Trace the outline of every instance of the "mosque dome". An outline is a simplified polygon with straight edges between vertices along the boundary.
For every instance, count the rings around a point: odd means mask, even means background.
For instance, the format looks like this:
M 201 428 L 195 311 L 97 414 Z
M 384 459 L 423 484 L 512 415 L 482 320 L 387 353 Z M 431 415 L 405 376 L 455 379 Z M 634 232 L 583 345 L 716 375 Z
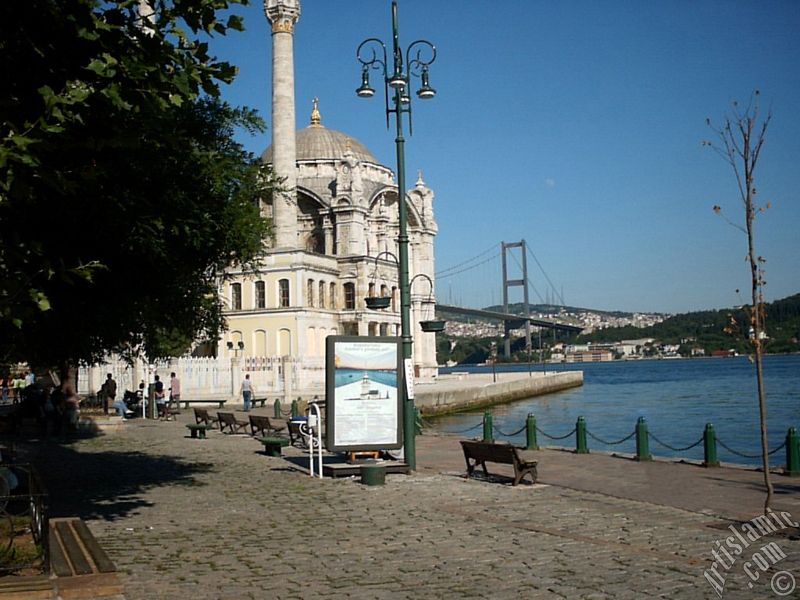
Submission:
M 309 126 L 296 132 L 296 161 L 325 159 L 338 160 L 349 150 L 359 161 L 380 164 L 377 159 L 362 143 L 342 132 L 322 126 L 320 114 L 317 108 L 317 101 L 315 97 Z M 273 160 L 273 149 L 270 145 L 262 155 L 262 161 L 271 164 Z

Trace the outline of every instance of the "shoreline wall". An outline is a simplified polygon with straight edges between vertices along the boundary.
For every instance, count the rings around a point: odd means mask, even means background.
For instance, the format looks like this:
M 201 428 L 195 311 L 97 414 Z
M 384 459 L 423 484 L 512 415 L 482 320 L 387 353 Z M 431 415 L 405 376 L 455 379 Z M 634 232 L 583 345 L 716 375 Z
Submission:
M 579 371 L 566 371 L 535 377 L 523 376 L 512 380 L 493 382 L 473 382 L 468 378 L 462 381 L 451 381 L 417 386 L 415 393 L 415 404 L 423 416 L 431 416 L 467 410 L 471 410 L 555 392 L 583 385 L 583 373 Z

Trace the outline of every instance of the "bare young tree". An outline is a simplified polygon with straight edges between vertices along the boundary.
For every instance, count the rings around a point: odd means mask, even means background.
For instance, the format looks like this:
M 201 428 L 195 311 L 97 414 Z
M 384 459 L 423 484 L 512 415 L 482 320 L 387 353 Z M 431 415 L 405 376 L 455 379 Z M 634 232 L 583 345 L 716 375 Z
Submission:
M 762 117 L 759 108 L 759 91 L 755 90 L 745 108 L 734 101 L 730 112 L 726 114 L 720 127 L 714 126 L 709 118 L 707 124 L 717 136 L 717 140 L 702 142 L 719 154 L 733 169 L 745 214 L 744 227 L 725 217 L 719 204 L 714 206 L 714 211 L 726 218 L 727 222 L 743 232 L 747 239 L 747 259 L 751 275 L 751 305 L 746 309 L 750 320 L 748 336 L 753 352 L 757 381 L 762 461 L 766 493 L 764 513 L 771 511 L 773 488 L 770 478 L 763 368 L 763 344 L 765 339 L 763 290 L 764 282 L 764 258 L 756 254 L 754 238 L 755 216 L 770 207 L 769 202 L 760 207 L 756 202 L 755 171 L 772 115 L 770 110 Z

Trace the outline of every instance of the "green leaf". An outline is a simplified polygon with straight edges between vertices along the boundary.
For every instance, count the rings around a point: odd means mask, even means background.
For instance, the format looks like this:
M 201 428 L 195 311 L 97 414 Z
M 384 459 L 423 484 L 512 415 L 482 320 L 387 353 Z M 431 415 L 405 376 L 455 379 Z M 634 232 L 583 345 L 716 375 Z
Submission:
M 227 27 L 234 30 L 239 31 L 244 31 L 244 27 L 243 20 L 241 16 L 235 15 L 231 15 L 227 22 Z

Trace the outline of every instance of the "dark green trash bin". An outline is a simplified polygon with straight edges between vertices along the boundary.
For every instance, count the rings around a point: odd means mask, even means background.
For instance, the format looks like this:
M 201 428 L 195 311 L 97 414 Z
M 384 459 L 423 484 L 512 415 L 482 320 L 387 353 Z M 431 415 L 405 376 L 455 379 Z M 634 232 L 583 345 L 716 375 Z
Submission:
M 362 484 L 371 486 L 384 485 L 385 481 L 386 469 L 385 465 L 380 463 L 368 463 L 361 466 L 361 482 Z

